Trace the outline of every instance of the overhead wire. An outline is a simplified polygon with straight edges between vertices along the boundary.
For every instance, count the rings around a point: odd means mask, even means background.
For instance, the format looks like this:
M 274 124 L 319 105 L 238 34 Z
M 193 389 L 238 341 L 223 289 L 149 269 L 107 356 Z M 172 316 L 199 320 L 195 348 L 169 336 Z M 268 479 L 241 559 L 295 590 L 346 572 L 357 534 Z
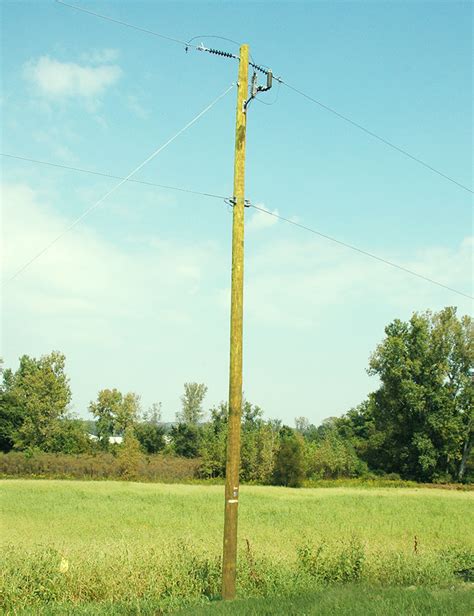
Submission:
M 400 147 L 357 122 L 288 83 L 280 77 L 274 76 L 276 81 L 322 108 L 400 153 L 461 188 L 472 194 L 473 190 Z M 474 299 L 473 297 L 462 292 L 393 262 L 326 235 L 311 228 L 254 205 L 250 204 L 254 208 L 288 223 L 299 227 L 324 238 L 410 274 L 470 299 Z M 198 46 L 192 44 L 192 41 L 200 37 L 193 37 L 188 41 L 184 41 L 101 14 L 67 3 L 62 0 L 56 0 L 57 3 L 136 30 L 159 37 L 163 39 L 178 43 L 184 46 L 186 50 L 190 47 L 202 51 L 233 58 L 237 57 L 227 52 L 222 52 L 218 50 L 205 48 L 202 44 Z M 252 62 L 248 63 L 256 70 L 264 74 L 268 74 L 269 68 Z M 199 35 L 204 38 L 217 38 L 231 42 L 238 45 L 237 41 L 214 35 Z M 130 179 L 130 174 L 120 182 L 113 190 Z M 187 190 L 174 187 L 167 187 L 176 190 Z M 224 197 L 208 194 L 205 196 Z M 259 100 L 265 104 L 273 104 Z M 195 191 L 186 191 L 202 194 Z
M 322 108 L 388 146 L 441 177 L 456 185 L 469 193 L 474 194 L 473 190 L 467 186 L 434 167 L 422 159 L 412 154 L 405 149 L 397 145 L 385 138 L 381 136 L 352 119 L 290 84 L 281 78 L 274 75 L 273 79 Z M 189 41 L 185 41 L 116 19 L 60 0 L 54 0 L 59 4 L 100 18 L 115 23 L 170 41 L 178 43 L 186 48 L 191 47 L 197 50 L 202 51 L 221 56 L 238 59 L 238 57 L 231 53 L 214 49 L 210 49 L 200 45 L 195 45 L 191 42 L 199 37 L 193 37 Z M 266 75 L 270 71 L 266 65 L 260 65 L 250 60 L 249 65 L 256 70 Z M 236 41 L 215 35 L 205 35 L 209 37 L 217 38 L 238 44 Z
M 425 276 L 405 267 L 343 241 L 318 231 L 312 228 L 255 205 L 246 199 L 245 205 L 247 206 L 290 224 L 312 233 L 325 239 L 369 257 L 414 276 L 470 299 L 474 299 L 472 296 L 468 295 L 463 292 Z M 1 156 L 29 162 L 42 164 L 63 169 L 109 178 L 118 179 L 154 187 L 176 190 L 183 192 L 218 199 L 224 201 L 229 208 L 235 205 L 233 198 L 229 198 L 213 193 L 199 191 L 144 181 L 129 179 L 107 173 L 55 163 L 4 153 L 0 153 Z
M 31 158 L 0 152 L 0 156 L 9 158 L 53 167 L 102 177 L 121 180 L 126 179 L 125 177 L 103 172 L 57 163 Z M 211 193 L 202 192 L 186 188 L 156 183 L 148 181 L 130 178 L 125 181 L 143 185 L 176 191 L 225 200 L 227 197 L 223 195 L 219 195 Z
M 234 44 L 240 47 L 242 43 L 239 42 L 232 39 L 217 35 L 201 35 L 203 34 L 192 37 L 193 38 L 189 39 L 188 44 L 197 39 L 201 39 L 212 38 L 222 40 L 233 43 Z
M 275 95 L 273 101 L 269 102 L 263 100 L 258 97 L 258 93 L 257 95 L 254 100 L 255 100 L 265 105 L 270 106 L 274 105 L 278 101 L 280 92 L 281 86 L 280 82 L 278 82 L 278 87 Z
M 42 249 L 25 263 L 9 278 L 2 285 L 10 283 L 12 281 L 35 261 L 45 253 L 64 236 L 119 188 L 137 173 L 184 132 L 206 113 L 232 89 L 235 84 L 231 84 L 228 88 L 201 111 L 190 121 L 157 149 L 141 163 L 130 172 L 127 176 L 123 178 L 98 200 L 89 207 L 78 217 L 50 242 Z
M 396 145 L 390 141 L 370 130 L 361 124 L 344 115 L 336 110 L 325 104 L 286 82 L 283 79 L 274 77 L 275 79 L 290 89 L 322 108 L 374 138 L 433 172 L 468 192 L 474 194 L 472 189 L 437 169 L 420 158 L 411 154 L 406 150 Z
M 337 244 L 366 256 L 416 277 L 472 300 L 474 297 L 456 289 L 403 266 L 372 253 L 318 231 L 312 228 L 287 218 L 256 205 L 250 203 L 250 207 L 278 219 Z
M 173 42 L 178 43 L 184 46 L 192 47 L 198 50 L 198 46 L 188 43 L 185 41 L 156 32 L 143 27 L 134 25 L 115 18 L 80 7 L 76 5 L 70 4 L 61 0 L 54 0 L 59 4 L 96 17 L 139 31 Z

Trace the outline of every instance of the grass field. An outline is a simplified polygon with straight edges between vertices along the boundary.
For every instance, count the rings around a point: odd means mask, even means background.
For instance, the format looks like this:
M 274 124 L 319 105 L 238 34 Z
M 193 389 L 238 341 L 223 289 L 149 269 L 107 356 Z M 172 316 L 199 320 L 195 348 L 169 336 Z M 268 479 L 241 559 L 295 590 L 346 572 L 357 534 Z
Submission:
M 354 597 L 359 596 L 361 604 L 379 605 L 378 614 L 471 614 L 474 541 L 473 492 L 412 488 L 387 489 L 323 488 L 298 490 L 270 487 L 242 486 L 240 504 L 239 596 L 255 598 L 233 604 L 233 613 L 251 614 L 279 613 L 371 613 L 354 611 Z M 40 614 L 152 614 L 188 608 L 186 613 L 227 614 L 230 607 L 212 601 L 219 593 L 220 561 L 223 520 L 223 488 L 219 486 L 145 484 L 114 482 L 92 482 L 5 480 L 0 482 L 2 519 L 2 596 L 4 611 Z M 446 612 L 434 611 L 443 605 L 452 607 Z M 300 602 L 300 612 L 290 610 Z

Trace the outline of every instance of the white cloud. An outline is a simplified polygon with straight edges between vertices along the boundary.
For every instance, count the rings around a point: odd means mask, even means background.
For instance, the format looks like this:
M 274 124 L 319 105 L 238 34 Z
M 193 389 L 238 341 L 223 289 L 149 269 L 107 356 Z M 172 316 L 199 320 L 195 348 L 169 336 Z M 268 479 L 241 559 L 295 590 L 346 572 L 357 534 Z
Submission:
M 227 349 L 219 349 L 222 341 L 227 340 L 227 319 L 219 305 L 214 287 L 216 280 L 226 268 L 226 257 L 213 242 L 205 241 L 166 240 L 150 233 L 139 244 L 130 245 L 126 240 L 120 246 L 107 240 L 91 228 L 93 217 L 74 228 L 12 281 L 2 286 L 2 355 L 11 367 L 22 353 L 28 353 L 36 356 L 56 348 L 66 353 L 73 389 L 75 409 L 82 410 L 101 387 L 113 386 L 143 393 L 145 399 L 162 400 L 171 420 L 178 404 L 183 381 L 195 379 L 214 385 L 216 401 L 220 400 L 220 379 L 225 377 L 225 361 Z M 65 207 L 61 195 L 35 191 L 25 183 L 4 183 L 2 187 L 2 281 L 8 280 L 22 265 L 47 245 L 71 223 L 70 218 L 59 214 L 54 208 L 55 202 Z M 106 207 L 115 205 L 112 200 Z
M 3 354 L 9 366 L 23 353 L 38 355 L 56 348 L 66 353 L 76 408 L 82 411 L 100 387 L 114 387 L 143 394 L 144 401 L 162 400 L 167 418 L 173 419 L 184 380 L 197 380 L 209 384 L 209 406 L 226 395 L 228 358 L 228 311 L 229 247 L 205 242 L 164 239 L 149 232 L 137 242 L 112 243 L 92 229 L 93 216 L 66 235 L 16 279 L 2 288 Z M 413 310 L 438 309 L 445 305 L 458 305 L 460 314 L 469 312 L 470 302 L 385 265 L 294 229 L 278 226 L 282 233 L 260 234 L 248 241 L 245 274 L 245 390 L 251 400 L 262 404 L 269 416 L 278 416 L 289 422 L 296 403 L 313 421 L 344 411 L 361 400 L 372 386 L 365 372 L 368 356 L 383 335 L 383 328 L 393 317 L 408 318 Z M 62 194 L 35 191 L 24 182 L 3 187 L 3 279 L 7 278 L 68 226 L 70 219 L 54 210 L 54 203 L 69 203 Z M 469 292 L 473 239 L 468 237 L 457 247 L 431 247 L 405 261 L 387 252 L 381 255 L 437 280 Z M 115 199 L 103 207 L 116 211 Z M 68 204 L 77 214 L 77 202 Z
M 278 218 L 260 210 L 252 210 L 253 212 L 252 216 L 248 220 L 245 228 L 249 231 L 256 231 L 268 228 L 273 226 L 278 223 Z M 272 210 L 265 208 L 264 204 L 258 204 L 258 208 L 259 207 L 266 209 L 273 214 L 278 215 L 278 210 Z
M 99 237 L 88 226 L 80 226 L 65 236 L 34 262 L 13 282 L 6 285 L 10 292 L 20 292 L 29 306 L 45 313 L 49 311 L 71 318 L 81 315 L 103 316 L 106 312 L 110 317 L 119 315 L 133 317 L 148 315 L 152 304 L 155 310 L 171 311 L 178 320 L 186 319 L 186 311 L 174 307 L 179 303 L 184 306 L 183 302 L 175 302 L 177 292 L 182 298 L 195 294 L 202 280 L 202 272 L 215 258 L 215 247 L 207 244 L 189 245 L 152 238 L 145 244 L 145 250 L 128 253 Z M 69 225 L 70 221 L 57 214 L 46 200 L 27 185 L 6 183 L 2 185 L 3 221 L 3 279 L 7 280 L 30 258 L 37 254 Z M 155 289 L 160 289 L 158 298 Z
M 41 56 L 39 59 L 31 60 L 25 64 L 23 72 L 25 79 L 31 83 L 40 94 L 50 99 L 63 99 L 73 97 L 81 97 L 85 99 L 93 99 L 101 95 L 120 78 L 123 70 L 117 65 L 86 66 L 70 62 L 61 62 L 48 56 Z
M 445 305 L 460 305 L 460 310 L 469 311 L 470 300 L 399 270 L 321 239 L 307 240 L 303 234 L 301 240 L 279 239 L 267 242 L 249 256 L 246 268 L 246 306 L 250 317 L 256 322 L 262 322 L 283 326 L 291 322 L 293 326 L 312 328 L 315 318 L 328 311 L 345 310 L 350 311 L 350 306 L 368 306 L 369 311 L 388 306 L 400 311 L 441 307 Z M 433 247 L 418 251 L 417 255 L 409 260 L 399 259 L 389 254 L 380 255 L 422 275 L 469 294 L 472 277 L 472 252 L 473 238 L 467 236 L 455 250 L 444 247 Z

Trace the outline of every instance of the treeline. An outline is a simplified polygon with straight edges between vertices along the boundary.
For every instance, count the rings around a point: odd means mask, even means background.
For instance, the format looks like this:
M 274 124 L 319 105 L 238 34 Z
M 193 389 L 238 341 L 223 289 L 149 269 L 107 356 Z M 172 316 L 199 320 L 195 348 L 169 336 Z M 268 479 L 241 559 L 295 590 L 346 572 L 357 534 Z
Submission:
M 386 327 L 384 340 L 378 345 L 370 359 L 368 372 L 379 377 L 380 387 L 358 406 L 340 417 L 330 417 L 317 426 L 302 416 L 296 418 L 294 427 L 285 426 L 278 420 L 265 419 L 261 408 L 245 400 L 242 408 L 241 481 L 299 486 L 306 480 L 385 476 L 425 482 L 471 481 L 473 472 L 472 456 L 474 397 L 474 334 L 472 321 L 467 315 L 458 319 L 455 308 L 446 308 L 438 313 L 415 313 L 407 323 L 396 319 Z M 33 468 L 33 462 L 23 466 L 16 452 L 24 452 L 24 459 L 39 459 L 38 454 L 50 454 L 46 465 L 75 454 L 77 468 L 98 463 L 101 455 L 109 474 L 132 478 L 159 478 L 161 474 L 150 469 L 176 466 L 175 459 L 193 460 L 192 474 L 201 478 L 223 478 L 225 473 L 228 404 L 222 403 L 205 414 L 204 403 L 207 389 L 204 384 L 186 382 L 175 424 L 162 423 L 160 403 L 142 413 L 138 394 L 104 388 L 88 406 L 93 420 L 76 419 L 68 411 L 71 395 L 64 354 L 54 352 L 38 359 L 22 356 L 17 372 L 4 369 L 0 397 L 0 450 L 14 455 L 2 457 L 0 473 L 11 464 L 5 460 L 16 458 L 16 468 Z

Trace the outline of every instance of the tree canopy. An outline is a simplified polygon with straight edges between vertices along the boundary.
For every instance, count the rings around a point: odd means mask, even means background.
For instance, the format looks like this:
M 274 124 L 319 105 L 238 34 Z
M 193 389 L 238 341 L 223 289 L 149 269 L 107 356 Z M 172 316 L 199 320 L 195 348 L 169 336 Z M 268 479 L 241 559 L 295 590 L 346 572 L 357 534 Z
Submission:
M 385 336 L 370 357 L 368 371 L 379 378 L 381 385 L 360 404 L 339 417 L 329 417 L 316 425 L 296 411 L 295 429 L 282 425 L 280 420 L 265 419 L 261 407 L 244 400 L 242 405 L 240 477 L 242 481 L 298 486 L 306 479 L 370 476 L 380 474 L 420 481 L 471 481 L 473 469 L 472 453 L 474 416 L 474 334 L 472 318 L 458 317 L 455 308 L 448 307 L 438 312 L 414 313 L 408 321 L 396 319 L 385 327 Z M 110 452 L 124 463 L 124 476 L 135 476 L 140 456 L 160 453 L 198 459 L 200 477 L 223 477 L 225 473 L 228 407 L 224 402 L 211 409 L 209 421 L 204 420 L 204 401 L 207 391 L 205 383 L 185 382 L 177 425 L 161 423 L 161 404 L 154 404 L 141 416 L 139 395 L 131 392 L 125 394 L 116 389 L 102 389 L 88 407 L 95 421 L 74 418 L 69 411 L 71 392 L 65 369 L 65 356 L 56 351 L 36 359 L 24 354 L 16 371 L 3 370 L 0 391 L 0 451 L 35 450 L 73 454 Z M 122 444 L 110 443 L 110 436 L 126 436 Z

